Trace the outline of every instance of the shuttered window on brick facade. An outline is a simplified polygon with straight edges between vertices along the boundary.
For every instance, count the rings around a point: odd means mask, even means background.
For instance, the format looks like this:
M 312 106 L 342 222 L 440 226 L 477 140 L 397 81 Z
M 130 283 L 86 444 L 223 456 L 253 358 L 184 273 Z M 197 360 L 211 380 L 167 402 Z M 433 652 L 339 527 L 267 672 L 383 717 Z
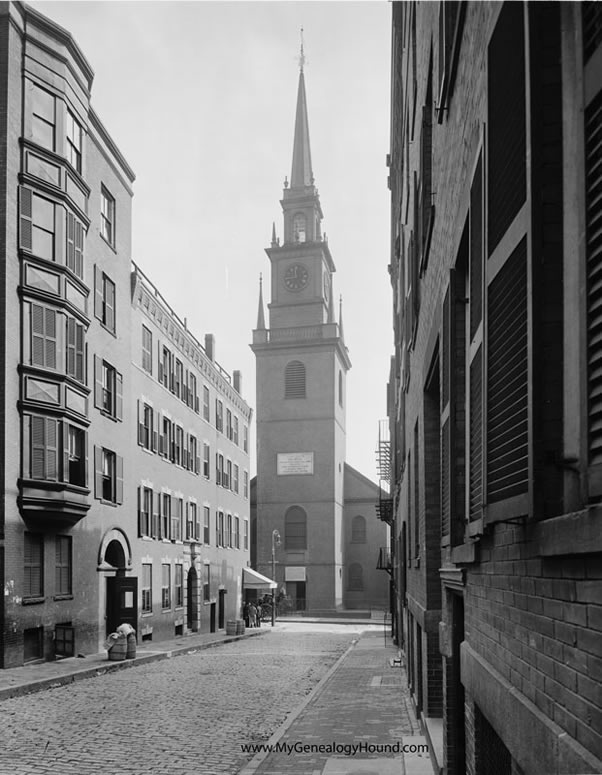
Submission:
M 525 94 L 525 56 L 523 3 L 505 2 L 502 7 L 488 50 L 488 124 L 489 142 L 488 165 L 488 251 L 492 253 L 518 213 L 526 199 L 526 117 Z
M 32 416 L 28 418 L 29 422 L 30 435 L 29 439 L 30 465 L 29 474 L 32 479 L 51 481 L 57 481 L 59 477 L 58 467 L 59 463 L 59 421 L 53 418 L 38 416 Z
M 599 2 L 590 0 L 581 3 L 582 19 L 583 47 L 583 54 L 584 64 L 588 62 L 597 48 L 602 44 L 602 8 Z
M 31 341 L 31 364 L 51 369 L 57 369 L 57 351 L 58 347 L 57 334 L 57 317 L 59 313 L 55 310 L 34 303 L 30 304 L 31 315 L 30 319 Z
M 527 253 L 527 243 L 524 237 L 488 287 L 487 438 L 487 500 L 489 504 L 516 498 L 518 513 L 527 513 L 527 501 L 519 497 L 528 495 L 529 469 L 528 364 Z
M 589 435 L 590 495 L 598 496 L 602 495 L 602 89 L 588 106 L 585 115 L 586 213 L 587 337 L 588 377 L 587 385 L 588 395 Z

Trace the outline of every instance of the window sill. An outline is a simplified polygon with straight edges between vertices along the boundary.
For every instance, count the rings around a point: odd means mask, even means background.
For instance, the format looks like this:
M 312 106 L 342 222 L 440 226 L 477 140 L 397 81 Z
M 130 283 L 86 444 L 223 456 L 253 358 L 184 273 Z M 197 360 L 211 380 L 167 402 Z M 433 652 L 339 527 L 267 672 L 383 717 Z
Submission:
M 99 318 L 97 318 L 99 321 L 101 327 L 115 338 L 117 338 L 116 332 L 116 328 L 112 330 Z
M 575 555 L 602 552 L 602 505 L 596 505 L 582 511 L 563 515 L 538 522 L 533 529 L 533 539 L 537 553 L 541 556 Z
M 73 600 L 74 598 L 73 594 L 66 594 L 62 595 L 56 595 L 51 598 L 55 601 L 60 601 Z
M 22 600 L 22 604 L 25 605 L 32 605 L 45 603 L 46 599 L 42 596 L 43 597 L 35 597 L 23 598 Z
M 152 611 L 142 611 L 141 613 L 141 617 L 143 618 L 147 618 L 152 616 Z
M 106 246 L 110 248 L 115 255 L 117 255 L 117 251 L 114 245 L 104 236 L 100 230 L 99 231 L 99 235 Z
M 118 507 L 116 506 L 120 505 L 113 501 L 106 500 L 102 498 L 98 499 L 102 505 L 104 505 L 112 507 Z
M 122 419 L 111 413 L 106 410 L 102 409 L 99 408 L 99 412 L 101 415 L 107 419 L 111 420 L 114 422 L 122 422 Z

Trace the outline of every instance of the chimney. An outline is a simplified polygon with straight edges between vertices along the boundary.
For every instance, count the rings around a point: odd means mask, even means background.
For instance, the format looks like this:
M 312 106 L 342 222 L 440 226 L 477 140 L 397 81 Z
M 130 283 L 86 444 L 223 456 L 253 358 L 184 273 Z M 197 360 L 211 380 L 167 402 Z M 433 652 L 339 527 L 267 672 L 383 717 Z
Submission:
M 207 355 L 210 360 L 213 361 L 215 360 L 215 336 L 212 334 L 205 334 L 205 346 L 204 348 Z
M 240 370 L 233 370 L 233 386 L 236 391 L 241 395 L 242 387 L 242 376 Z

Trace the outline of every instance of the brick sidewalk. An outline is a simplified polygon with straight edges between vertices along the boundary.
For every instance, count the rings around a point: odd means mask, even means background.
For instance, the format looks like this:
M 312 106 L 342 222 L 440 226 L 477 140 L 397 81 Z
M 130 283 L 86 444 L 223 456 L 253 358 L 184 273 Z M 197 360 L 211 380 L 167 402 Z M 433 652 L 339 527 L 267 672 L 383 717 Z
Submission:
M 265 634 L 272 630 L 268 626 L 256 629 L 247 629 L 244 635 L 227 635 L 223 632 L 187 635 L 173 640 L 138 644 L 136 658 L 120 661 L 109 661 L 106 651 L 80 658 L 75 657 L 5 669 L 0 670 L 0 701 L 10 698 L 48 689 L 107 673 L 209 648 L 233 641 Z
M 404 753 L 395 751 L 395 744 L 410 745 L 426 745 L 410 702 L 405 670 L 390 665 L 397 652 L 395 646 L 385 646 L 381 635 L 366 633 L 342 657 L 298 709 L 266 743 L 272 746 L 291 746 L 287 751 L 272 749 L 271 753 L 259 753 L 240 771 L 240 775 L 361 775 L 433 775 L 434 770 L 428 753 Z M 349 753 L 349 746 L 358 746 L 363 743 L 369 748 Z M 315 747 L 323 745 L 322 753 Z

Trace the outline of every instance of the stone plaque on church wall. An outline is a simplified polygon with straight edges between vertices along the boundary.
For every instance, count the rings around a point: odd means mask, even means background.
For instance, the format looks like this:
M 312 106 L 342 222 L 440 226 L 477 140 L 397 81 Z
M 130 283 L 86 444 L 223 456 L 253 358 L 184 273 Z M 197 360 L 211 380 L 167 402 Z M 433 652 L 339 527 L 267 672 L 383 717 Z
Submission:
M 277 453 L 277 475 L 313 475 L 314 452 L 299 452 L 297 453 Z
M 302 582 L 306 581 L 306 567 L 302 566 L 286 566 L 285 569 L 285 581 L 300 581 Z

